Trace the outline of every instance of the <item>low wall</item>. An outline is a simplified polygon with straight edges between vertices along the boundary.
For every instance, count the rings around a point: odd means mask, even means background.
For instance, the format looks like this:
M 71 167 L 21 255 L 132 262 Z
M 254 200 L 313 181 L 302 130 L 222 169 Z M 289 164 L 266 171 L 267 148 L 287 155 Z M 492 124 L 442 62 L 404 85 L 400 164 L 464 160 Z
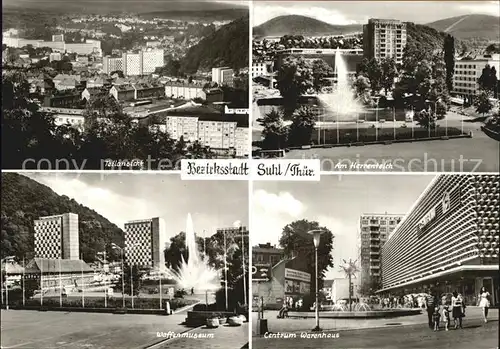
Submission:
M 135 314 L 162 315 L 168 315 L 165 309 L 149 309 L 117 308 L 91 308 L 63 307 L 57 307 L 35 306 L 9 306 L 9 310 L 26 310 L 49 311 L 76 312 L 101 313 L 131 314 Z M 5 310 L 5 305 L 1 307 Z
M 394 309 L 392 310 L 361 311 L 356 312 L 344 311 L 323 311 L 319 312 L 319 318 L 361 318 L 365 319 L 370 318 L 389 318 L 403 316 L 418 315 L 423 311 L 420 309 Z M 315 312 L 289 312 L 288 315 L 291 318 L 315 318 Z
M 236 314 L 232 312 L 218 311 L 188 311 L 187 316 L 185 320 L 185 325 L 192 327 L 196 327 L 200 326 L 205 325 L 208 318 L 217 317 L 222 320 L 221 323 L 224 323 L 227 318 Z

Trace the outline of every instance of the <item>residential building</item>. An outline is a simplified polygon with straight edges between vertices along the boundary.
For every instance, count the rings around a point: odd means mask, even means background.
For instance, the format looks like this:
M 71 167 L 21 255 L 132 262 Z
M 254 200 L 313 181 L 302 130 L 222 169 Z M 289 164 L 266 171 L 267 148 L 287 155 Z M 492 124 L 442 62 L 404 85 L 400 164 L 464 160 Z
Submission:
M 476 305 L 480 288 L 484 286 L 491 296 L 491 304 L 499 305 L 499 227 L 500 175 L 464 175 L 454 174 L 436 176 L 415 202 L 409 212 L 395 230 L 383 247 L 381 256 L 382 278 L 382 287 L 379 294 L 402 294 L 426 292 L 433 288 L 439 293 L 446 293 L 457 291 L 464 296 L 466 304 Z
M 306 258 L 297 257 L 289 259 L 283 259 L 269 269 L 256 265 L 252 265 L 252 287 L 253 309 L 257 308 L 259 304 L 263 303 L 264 309 L 280 309 L 285 303 L 289 305 L 294 304 L 301 299 L 311 294 L 311 287 L 312 275 L 308 272 L 309 268 Z
M 212 81 L 217 83 L 219 85 L 224 85 L 233 86 L 234 78 L 234 70 L 228 67 L 219 67 L 217 68 L 212 68 Z
M 54 61 L 58 61 L 62 60 L 62 56 L 60 52 L 53 52 L 49 54 L 49 60 L 50 62 Z
M 145 268 L 158 268 L 165 265 L 164 255 L 164 251 L 166 247 L 166 238 L 165 223 L 163 219 L 157 217 L 149 219 L 132 221 L 125 223 L 125 247 L 124 245 L 125 258 L 128 264 Z
M 143 71 L 143 57 L 141 53 L 125 53 L 123 56 L 124 67 L 123 71 L 124 75 L 131 76 L 142 75 Z
M 110 94 L 118 101 L 128 101 L 136 99 L 135 95 L 136 97 L 135 88 L 131 85 L 128 84 L 124 85 L 113 85 L 113 86 L 110 90 Z
M 172 138 L 178 140 L 182 137 L 186 141 L 193 142 L 197 140 L 204 146 L 221 155 L 243 157 L 248 156 L 249 143 L 248 130 L 248 114 L 228 114 L 213 108 L 205 106 L 196 106 L 171 109 L 166 112 L 166 117 L 167 131 Z
M 133 86 L 136 92 L 135 97 L 135 99 L 156 98 L 165 96 L 165 90 L 163 86 L 155 83 L 137 83 L 139 84 L 134 84 Z
M 168 82 L 165 86 L 165 96 L 170 98 L 181 99 L 187 99 L 187 100 L 191 99 L 200 98 L 204 99 L 203 96 L 203 87 L 199 85 L 179 83 L 175 82 Z
M 249 233 L 247 227 L 243 226 L 239 227 L 233 227 L 219 228 L 217 229 L 217 233 L 225 234 L 226 238 L 230 238 L 237 242 L 241 242 L 242 239 L 248 239 Z
M 85 88 L 81 95 L 82 100 L 89 101 L 95 97 L 100 95 L 107 92 L 106 91 L 106 90 L 101 87 L 88 87 L 86 88 Z
M 35 257 L 47 259 L 64 259 L 79 260 L 79 238 L 78 215 L 73 213 L 65 213 L 65 214 L 41 217 L 34 221 L 34 237 Z
M 117 57 L 107 56 L 103 58 L 103 72 L 108 75 L 109 75 L 113 72 L 118 71 L 124 71 L 123 57 Z
M 284 249 L 278 248 L 270 243 L 264 244 L 258 244 L 252 248 L 252 261 L 254 265 L 259 264 L 257 265 L 263 266 L 268 265 L 266 266 L 272 267 L 284 258 Z
M 363 50 L 365 57 L 369 59 L 374 58 L 378 60 L 381 60 L 385 58 L 393 58 L 398 64 L 402 63 L 403 55 L 403 51 L 406 45 L 407 40 L 406 23 L 397 20 L 385 19 L 369 19 L 368 24 L 363 26 Z
M 156 68 L 164 66 L 164 51 L 161 49 L 142 51 L 142 56 L 143 64 L 142 75 L 147 75 L 151 74 L 155 72 Z
M 52 41 L 55 42 L 65 42 L 64 38 L 64 34 L 54 34 L 56 35 L 52 35 Z
M 46 96 L 44 98 L 43 105 L 44 107 L 61 108 L 76 108 L 80 107 L 81 103 L 81 93 L 74 91 L 70 91 L 65 94 Z
M 373 293 L 380 283 L 381 271 L 381 249 L 398 224 L 403 219 L 404 215 L 400 214 L 391 214 L 386 213 L 382 214 L 365 214 L 361 215 L 359 224 L 360 228 L 358 239 L 359 260 L 361 264 L 361 272 L 359 280 L 360 286 L 366 294 L 372 287 Z
M 254 78 L 260 76 L 266 76 L 270 74 L 270 68 L 272 64 L 272 62 L 254 62 L 252 63 L 251 72 L 251 77 Z
M 488 65 L 491 67 L 495 67 L 497 79 L 499 79 L 500 61 L 500 54 L 493 54 L 489 55 L 484 55 L 472 58 L 465 58 L 455 61 L 454 65 L 453 86 L 453 92 L 461 96 L 472 96 L 477 94 L 479 90 L 478 80 L 482 74 L 482 70 Z
M 66 43 L 65 45 L 65 49 L 67 52 L 76 53 L 82 55 L 87 55 L 96 53 L 100 55 L 102 52 L 100 48 L 100 42 L 98 41 L 93 41 L 87 40 L 87 42 L 83 43 Z
M 53 117 L 56 126 L 67 125 L 83 130 L 84 128 L 84 124 L 85 120 L 84 115 L 85 109 L 58 108 L 50 107 L 42 107 L 41 110 L 49 114 Z

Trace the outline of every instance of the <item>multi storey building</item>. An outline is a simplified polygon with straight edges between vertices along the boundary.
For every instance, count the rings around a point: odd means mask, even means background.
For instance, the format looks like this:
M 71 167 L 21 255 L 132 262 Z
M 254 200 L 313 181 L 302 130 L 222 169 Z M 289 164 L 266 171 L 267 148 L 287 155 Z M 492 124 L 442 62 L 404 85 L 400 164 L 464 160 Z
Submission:
M 403 51 L 406 45 L 407 38 L 406 29 L 406 23 L 397 20 L 377 19 L 369 19 L 368 24 L 363 26 L 363 49 L 365 57 L 369 59 L 374 58 L 379 60 L 392 57 L 398 63 L 402 63 Z
M 197 141 L 206 147 L 209 147 L 212 151 L 229 156 L 233 155 L 239 157 L 243 157 L 248 156 L 249 143 L 248 128 L 248 114 L 241 115 L 229 114 L 207 107 L 203 106 L 199 107 L 191 107 L 172 109 L 166 113 L 166 119 L 167 131 L 172 138 L 178 140 L 182 137 L 186 141 L 192 142 Z
M 107 74 L 117 70 L 121 71 L 128 76 L 147 75 L 153 73 L 157 67 L 162 67 L 164 64 L 164 51 L 160 49 L 149 49 L 145 51 L 129 52 L 123 53 L 121 57 L 106 56 L 103 60 L 103 72 Z
M 499 304 L 499 227 L 500 175 L 438 175 L 429 185 L 416 201 L 410 211 L 400 223 L 382 249 L 382 288 L 379 293 L 405 294 L 423 292 L 433 288 L 441 293 L 457 291 L 464 296 L 468 304 L 476 304 L 480 288 L 484 286 L 492 296 L 493 304 Z
M 160 50 L 156 49 L 158 50 L 150 50 L 144 51 L 142 52 L 143 58 L 143 70 L 142 75 L 146 75 L 149 74 L 154 73 L 157 67 L 163 67 L 164 63 L 164 50 Z
M 232 86 L 234 81 L 234 70 L 228 67 L 218 67 L 216 68 L 212 68 L 212 81 L 217 83 L 219 85 L 225 85 Z
M 79 240 L 78 215 L 71 213 L 64 213 L 66 214 L 42 217 L 34 221 L 34 235 L 35 257 L 50 259 L 64 259 L 79 260 Z
M 157 268 L 165 265 L 164 255 L 164 251 L 166 247 L 166 242 L 165 222 L 159 217 L 149 219 L 132 221 L 125 223 L 125 245 L 124 249 L 126 262 L 130 265 L 134 265 L 145 268 Z
M 269 67 L 270 67 L 272 63 L 268 62 L 254 62 L 252 63 L 251 72 L 251 77 L 254 78 L 260 76 L 265 76 L 269 75 Z
M 103 72 L 108 75 L 116 71 L 124 71 L 123 57 L 117 57 L 107 56 L 103 58 Z
M 381 262 L 381 248 L 387 240 L 390 235 L 404 216 L 405 215 L 383 213 L 385 214 L 363 214 L 360 218 L 360 231 L 358 237 L 358 242 L 359 258 L 361 265 L 361 272 L 360 283 L 365 292 L 379 284 L 381 273 L 380 260 Z
M 455 61 L 454 67 L 453 84 L 453 92 L 462 96 L 469 96 L 476 95 L 479 90 L 478 80 L 482 74 L 482 70 L 488 65 L 491 67 L 495 67 L 497 79 L 499 78 L 500 60 L 500 54 L 493 54 L 472 58 L 466 58 Z

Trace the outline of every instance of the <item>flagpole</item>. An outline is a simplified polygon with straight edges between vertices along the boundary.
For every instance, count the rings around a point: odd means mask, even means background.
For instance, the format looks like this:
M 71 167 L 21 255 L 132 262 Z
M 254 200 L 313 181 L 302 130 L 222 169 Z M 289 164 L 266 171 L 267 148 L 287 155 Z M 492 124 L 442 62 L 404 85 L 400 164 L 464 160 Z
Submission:
M 394 136 L 394 140 L 396 140 L 396 124 L 395 113 L 395 109 L 393 106 L 393 124 Z
M 380 98 L 377 98 L 376 111 L 376 128 L 375 126 L 376 130 L 375 131 L 376 141 L 378 141 L 378 124 L 379 126 L 378 115 L 379 99 Z
M 40 260 L 40 279 L 41 301 L 40 305 L 43 306 L 43 260 Z
M 159 279 L 159 285 L 160 301 L 160 309 L 162 309 L 162 273 L 160 268 Z
M 85 289 L 84 282 L 83 267 L 83 263 L 81 263 L 81 272 L 82 294 L 82 306 L 84 309 L 85 305 Z M 83 254 L 81 257 L 81 261 L 83 262 Z
M 62 282 L 61 265 L 61 258 L 59 258 L 59 280 L 60 296 L 60 307 L 62 307 Z
M 225 282 L 225 309 L 227 312 L 228 308 L 228 292 L 227 273 L 227 259 L 226 240 L 226 232 L 224 229 L 223 233 L 224 247 L 224 262 Z
M 133 310 L 134 307 L 134 302 L 133 285 L 132 265 L 130 265 L 130 273 L 131 289 L 131 304 Z
M 4 282 L 3 273 L 3 265 L 1 258 L 0 261 L 0 287 L 1 301 L 3 306 L 3 300 L 4 302 L 3 295 L 3 286 Z
M 23 306 L 25 306 L 25 259 L 23 255 L 23 266 L 22 283 L 22 292 Z
M 247 305 L 247 299 L 246 280 L 245 261 L 245 252 L 244 243 L 245 241 L 242 227 L 240 227 L 241 236 L 242 240 L 242 260 L 243 276 L 243 280 L 244 300 L 244 305 Z

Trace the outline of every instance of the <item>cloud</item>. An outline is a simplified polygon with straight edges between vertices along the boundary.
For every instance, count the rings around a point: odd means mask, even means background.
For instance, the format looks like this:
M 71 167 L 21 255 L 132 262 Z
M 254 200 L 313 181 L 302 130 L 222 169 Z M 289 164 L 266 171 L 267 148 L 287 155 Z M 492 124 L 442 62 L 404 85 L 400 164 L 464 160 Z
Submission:
M 273 5 L 263 4 L 256 2 L 253 7 L 253 25 L 256 26 L 278 16 L 287 15 L 300 15 L 310 17 L 331 24 L 340 25 L 355 24 L 356 22 L 345 17 L 343 14 L 336 10 L 322 7 L 311 7 L 306 4 L 299 6 L 295 2 L 293 6 Z
M 257 190 L 254 194 L 254 204 L 270 212 L 282 214 L 285 214 L 292 217 L 296 217 L 301 214 L 305 210 L 305 206 L 300 201 L 296 199 L 288 192 L 281 192 L 278 194 L 269 193 L 264 190 Z
M 481 2 L 475 3 L 459 4 L 459 9 L 478 14 L 485 14 L 499 17 L 499 14 L 500 2 L 496 1 L 490 1 L 488 2 Z

